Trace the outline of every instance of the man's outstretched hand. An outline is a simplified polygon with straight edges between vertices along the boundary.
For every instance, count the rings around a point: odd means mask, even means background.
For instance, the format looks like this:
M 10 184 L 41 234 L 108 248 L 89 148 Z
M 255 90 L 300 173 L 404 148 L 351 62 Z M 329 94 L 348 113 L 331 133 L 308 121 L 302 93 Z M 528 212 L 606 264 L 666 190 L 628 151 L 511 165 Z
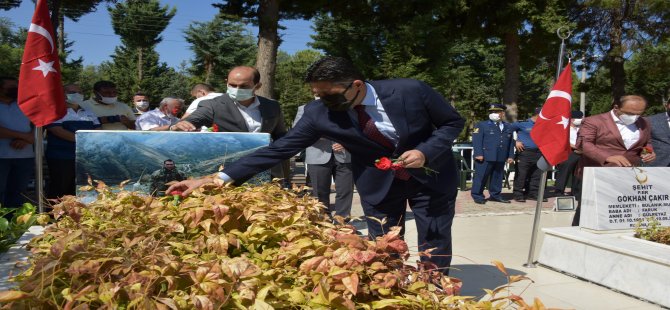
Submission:
M 166 194 L 170 194 L 174 191 L 182 191 L 181 196 L 187 196 L 194 190 L 200 187 L 205 184 L 210 183 L 214 181 L 214 179 L 210 177 L 207 177 L 199 179 L 192 179 L 181 181 L 172 185 L 166 190 Z

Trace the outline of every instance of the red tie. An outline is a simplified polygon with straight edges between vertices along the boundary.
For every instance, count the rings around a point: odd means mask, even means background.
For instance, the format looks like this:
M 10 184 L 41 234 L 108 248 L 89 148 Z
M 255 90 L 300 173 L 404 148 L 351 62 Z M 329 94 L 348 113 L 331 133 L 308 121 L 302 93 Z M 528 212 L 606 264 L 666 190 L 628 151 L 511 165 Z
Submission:
M 359 126 L 364 135 L 373 141 L 385 147 L 390 150 L 395 149 L 393 143 L 380 132 L 372 119 L 369 114 L 365 111 L 365 107 L 362 105 L 358 105 L 353 108 L 356 110 L 358 116 Z M 395 177 L 401 180 L 409 180 L 411 176 L 404 167 L 395 171 Z

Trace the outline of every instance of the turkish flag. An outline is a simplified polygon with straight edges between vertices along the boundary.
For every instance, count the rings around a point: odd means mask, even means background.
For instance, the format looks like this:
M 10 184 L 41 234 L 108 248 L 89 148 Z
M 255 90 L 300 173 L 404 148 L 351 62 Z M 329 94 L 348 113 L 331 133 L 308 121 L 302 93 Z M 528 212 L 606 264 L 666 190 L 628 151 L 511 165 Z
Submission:
M 541 152 L 549 164 L 554 166 L 568 159 L 571 149 L 569 141 L 569 127 L 571 114 L 572 96 L 572 73 L 570 61 L 562 72 L 544 104 L 538 117 L 530 133 L 532 139 L 538 146 Z
M 34 14 L 29 28 L 20 71 L 18 97 L 18 105 L 25 115 L 38 127 L 42 127 L 62 118 L 66 113 L 65 99 L 61 77 L 59 60 L 46 0 L 38 0 Z

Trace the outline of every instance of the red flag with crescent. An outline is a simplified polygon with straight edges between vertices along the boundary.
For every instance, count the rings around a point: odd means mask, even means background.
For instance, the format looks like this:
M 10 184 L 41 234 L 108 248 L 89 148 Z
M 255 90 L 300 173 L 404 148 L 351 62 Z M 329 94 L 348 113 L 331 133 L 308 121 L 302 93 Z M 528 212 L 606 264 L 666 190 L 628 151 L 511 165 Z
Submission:
M 572 73 L 570 61 L 560 75 L 557 81 L 553 87 L 530 133 L 531 137 L 538 147 L 549 164 L 556 165 L 568 159 L 571 149 L 569 141 L 569 127 L 571 114 L 572 98 Z
M 66 113 L 66 109 L 64 92 L 62 87 L 60 66 L 53 31 L 46 0 L 38 0 L 34 14 L 29 28 L 21 66 L 19 79 L 18 102 L 20 108 L 36 127 L 42 127 L 62 118 Z

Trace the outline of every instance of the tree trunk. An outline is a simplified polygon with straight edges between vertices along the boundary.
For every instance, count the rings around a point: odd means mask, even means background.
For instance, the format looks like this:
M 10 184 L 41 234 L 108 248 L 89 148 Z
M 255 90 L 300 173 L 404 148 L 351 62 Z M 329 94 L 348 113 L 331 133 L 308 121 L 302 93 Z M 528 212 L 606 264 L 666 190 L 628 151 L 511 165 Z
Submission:
M 273 92 L 274 90 L 274 77 L 276 69 L 276 61 L 279 42 L 277 33 L 279 17 L 279 0 L 261 0 L 258 11 L 259 29 L 258 50 L 256 66 L 260 73 L 262 85 L 256 93 L 261 96 L 270 98 L 274 98 Z
M 52 0 L 50 8 L 51 8 L 51 21 L 54 33 L 54 39 L 58 39 L 59 37 L 59 23 L 61 14 L 60 9 L 61 11 L 61 1 L 59 0 Z M 58 46 L 60 52 L 60 46 L 59 47 Z M 59 39 L 59 43 L 60 45 L 60 40 Z
M 205 83 L 209 83 L 210 78 L 213 70 L 213 61 L 211 58 L 213 57 L 205 57 Z
M 65 46 L 64 21 L 64 17 L 61 11 L 61 14 L 59 14 L 58 33 L 58 49 L 59 55 L 65 55 Z
M 518 34 L 515 30 L 504 34 L 505 52 L 505 77 L 503 93 L 503 104 L 511 108 L 508 112 L 508 115 L 513 119 L 515 119 L 517 115 L 516 108 L 520 90 L 520 39 Z
M 143 49 L 140 47 L 138 47 L 138 62 L 137 66 L 138 74 L 138 86 L 141 81 L 142 81 L 143 77 Z
M 624 68 L 624 48 L 622 43 L 623 39 L 623 18 L 624 20 L 622 9 L 615 8 L 611 10 L 612 16 L 612 23 L 609 34 L 610 40 L 610 49 L 608 52 L 608 60 L 610 68 L 611 80 L 611 90 L 613 98 L 616 100 L 625 94 L 625 80 L 626 78 Z

